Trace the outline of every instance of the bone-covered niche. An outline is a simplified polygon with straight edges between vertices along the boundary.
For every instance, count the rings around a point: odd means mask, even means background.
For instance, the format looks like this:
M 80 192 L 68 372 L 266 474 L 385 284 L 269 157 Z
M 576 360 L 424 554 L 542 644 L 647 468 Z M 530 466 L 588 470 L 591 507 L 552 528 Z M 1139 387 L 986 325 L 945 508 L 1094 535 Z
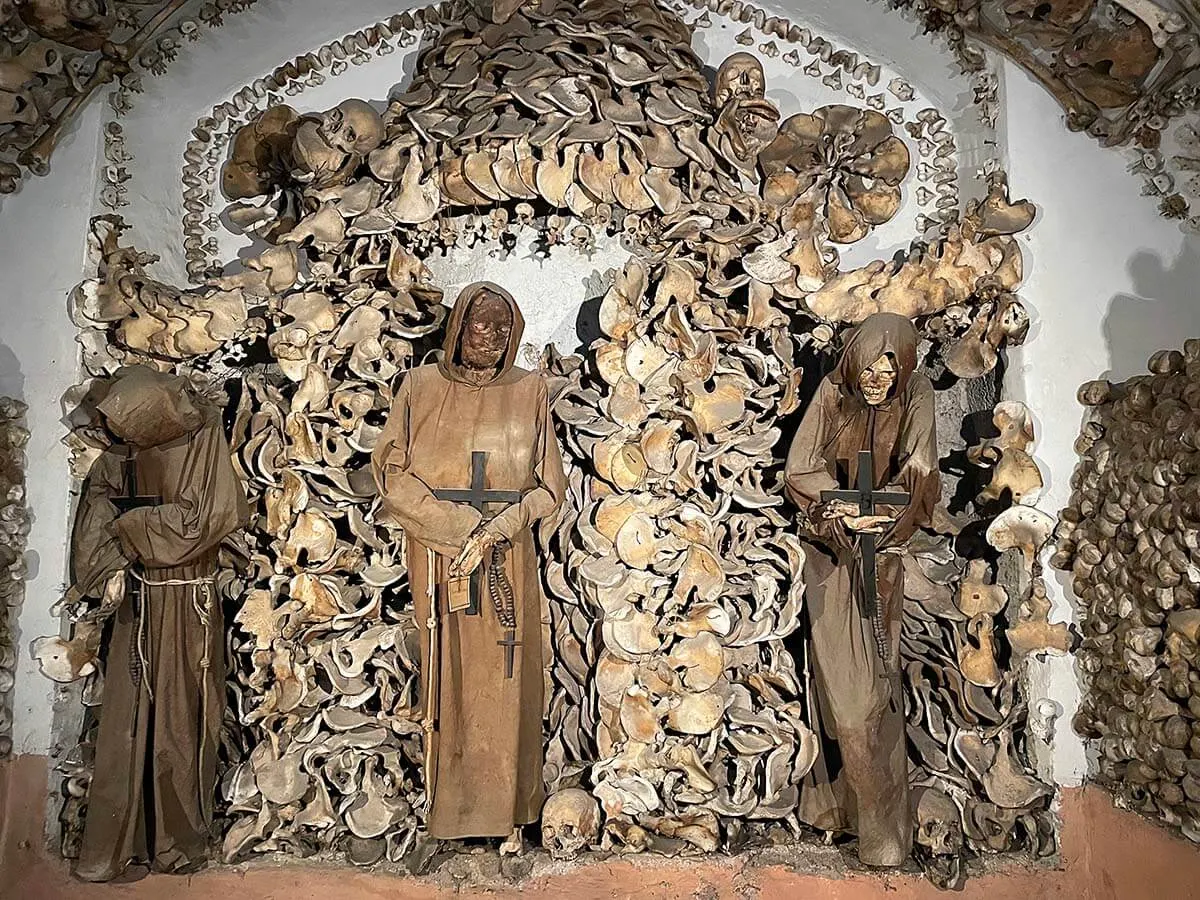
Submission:
M 26 456 L 24 451 L 29 435 L 24 423 L 26 409 L 23 403 L 9 397 L 0 397 L 0 760 L 12 754 L 13 695 L 17 657 L 16 630 L 17 618 L 24 594 L 25 568 L 25 550 L 30 523 L 25 493 Z
M 423 811 L 416 643 L 399 535 L 379 525 L 367 461 L 400 374 L 439 345 L 445 308 L 430 270 L 442 252 L 472 247 L 502 259 L 524 240 L 549 259 L 619 240 L 629 261 L 606 275 L 593 324 L 597 337 L 577 354 L 541 353 L 571 485 L 565 511 L 538 529 L 545 562 L 547 680 L 545 846 L 558 857 L 593 849 L 692 855 L 798 838 L 797 789 L 819 749 L 808 724 L 801 546 L 779 486 L 780 458 L 817 375 L 831 363 L 846 329 L 881 309 L 916 320 L 945 421 L 946 506 L 906 559 L 905 690 L 919 857 L 940 884 L 959 884 L 970 860 L 994 851 L 1055 852 L 1050 786 L 1030 774 L 1022 662 L 1029 654 L 1065 651 L 1065 627 L 1048 625 L 1037 559 L 1053 521 L 1033 507 L 1040 485 L 1030 412 L 1017 402 L 997 403 L 1003 347 L 1024 340 L 1023 256 L 1014 236 L 1032 223 L 1033 204 L 1011 201 L 1003 172 L 992 169 L 986 192 L 893 258 L 843 268 L 841 255 L 895 217 L 925 140 L 945 171 L 952 156 L 927 136 L 937 112 L 911 130 L 869 104 L 833 103 L 785 116 L 764 94 L 765 75 L 750 53 L 729 61 L 710 86 L 681 17 L 654 4 L 604 1 L 475 12 L 423 10 L 409 17 L 425 34 L 413 77 L 383 106 L 349 99 L 318 115 L 277 102 L 234 133 L 220 175 L 230 225 L 263 243 L 245 265 L 183 290 L 150 277 L 151 258 L 124 244 L 116 216 L 96 219 L 92 247 L 98 270 L 72 297 L 87 368 L 99 378 L 134 360 L 185 373 L 206 390 L 226 392 L 232 448 L 258 514 L 249 528 L 249 570 L 223 575 L 232 670 L 222 797 L 225 859 L 278 851 L 305 857 L 333 849 L 364 865 L 386 858 L 421 870 L 433 851 L 420 832 Z M 87 761 L 73 769 L 78 801 L 64 817 L 68 851 L 84 810 Z M 71 438 L 82 471 L 102 436 L 86 421 Z M 995 427 L 962 426 L 978 412 Z
M 1081 386 L 1078 400 L 1090 410 L 1075 447 L 1082 457 L 1071 481 L 1073 494 L 1060 515 L 1054 566 L 1069 571 L 1079 602 L 1083 639 L 1077 656 L 1086 691 L 1073 725 L 1094 746 L 1098 781 L 1114 793 L 1118 803 L 1178 829 L 1191 841 L 1200 841 L 1200 695 L 1196 688 L 1200 615 L 1197 605 L 1197 529 L 1200 522 L 1200 340 L 1191 339 L 1179 350 L 1162 350 L 1149 359 L 1148 372 L 1118 384 L 1097 380 Z

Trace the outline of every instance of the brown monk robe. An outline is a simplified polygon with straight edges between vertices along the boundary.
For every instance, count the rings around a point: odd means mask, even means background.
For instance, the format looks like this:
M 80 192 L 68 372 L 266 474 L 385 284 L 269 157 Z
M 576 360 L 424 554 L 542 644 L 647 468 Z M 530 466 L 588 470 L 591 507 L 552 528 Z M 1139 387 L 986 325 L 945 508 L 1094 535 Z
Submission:
M 477 283 L 463 290 L 450 313 L 442 361 L 412 369 L 402 383 L 371 458 L 386 518 L 405 529 L 411 588 L 421 631 L 422 697 L 428 699 L 432 673 L 436 731 L 430 744 L 428 831 L 436 838 L 510 837 L 521 825 L 537 821 L 544 797 L 542 774 L 543 666 L 541 632 L 543 601 L 532 525 L 557 510 L 566 495 L 563 467 L 550 416 L 546 383 L 540 376 L 513 366 L 523 327 L 522 315 L 509 293 L 491 283 Z M 504 553 L 503 570 L 512 586 L 516 641 L 512 677 L 506 677 L 506 634 L 485 579 L 478 615 L 449 610 L 450 576 L 474 572 L 480 559 L 490 563 L 496 543 Z M 486 452 L 486 490 L 520 492 L 520 502 L 488 504 L 483 515 L 468 504 L 437 498 L 434 491 L 470 488 L 473 451 Z M 438 623 L 437 672 L 428 672 L 430 581 L 437 592 Z M 428 569 L 431 550 L 436 570 Z
M 193 401 L 182 379 L 139 367 L 121 371 L 98 407 L 118 443 L 97 459 L 83 487 L 73 535 L 72 558 L 74 591 L 99 598 L 110 576 L 127 568 L 129 589 L 116 609 L 107 659 L 100 722 L 77 877 L 103 881 L 118 876 L 130 861 L 150 864 L 156 871 L 190 871 L 206 860 L 215 791 L 217 746 L 224 705 L 224 644 L 221 608 L 212 586 L 220 541 L 249 520 L 243 487 L 234 470 L 218 412 Z M 142 505 L 122 513 L 117 506 L 132 493 L 140 495 Z
M 805 584 L 817 705 L 815 728 L 822 737 L 822 752 L 801 789 L 800 818 L 818 829 L 857 832 L 860 859 L 869 865 L 900 866 L 911 851 L 912 823 L 909 807 L 903 708 L 898 665 L 903 593 L 902 547 L 918 527 L 929 524 L 939 491 L 932 384 L 915 370 L 918 336 L 909 319 L 893 314 L 875 314 L 849 335 L 837 369 L 823 380 L 792 442 L 785 469 L 786 492 L 807 516 L 800 529 L 806 544 Z M 820 500 L 821 491 L 857 487 L 857 453 L 867 448 L 873 452 L 875 490 L 905 491 L 912 499 L 905 507 L 877 507 L 878 517 L 859 517 L 858 507 Z M 879 653 L 872 621 L 863 612 L 857 534 L 868 530 L 878 535 L 877 584 L 879 608 L 883 611 L 889 663 L 886 668 Z

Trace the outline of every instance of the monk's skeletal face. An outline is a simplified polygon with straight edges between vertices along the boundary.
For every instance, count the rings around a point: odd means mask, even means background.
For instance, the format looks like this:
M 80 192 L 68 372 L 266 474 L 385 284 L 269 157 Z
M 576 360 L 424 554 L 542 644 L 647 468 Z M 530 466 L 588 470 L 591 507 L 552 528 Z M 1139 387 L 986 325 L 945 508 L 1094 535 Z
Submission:
M 499 365 L 507 348 L 513 325 L 511 311 L 507 303 L 494 293 L 483 292 L 472 301 L 465 318 L 461 354 L 462 363 L 469 368 L 480 370 L 491 369 Z
M 859 383 L 867 404 L 874 406 L 884 403 L 891 394 L 896 382 L 896 370 L 895 365 L 890 356 L 885 354 L 868 367 L 860 374 Z

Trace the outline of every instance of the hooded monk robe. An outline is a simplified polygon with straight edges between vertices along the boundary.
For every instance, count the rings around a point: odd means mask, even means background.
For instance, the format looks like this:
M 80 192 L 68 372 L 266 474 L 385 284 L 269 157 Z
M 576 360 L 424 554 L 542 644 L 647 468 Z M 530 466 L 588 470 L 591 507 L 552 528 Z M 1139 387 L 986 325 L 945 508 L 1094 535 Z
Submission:
M 533 523 L 556 512 L 565 497 L 565 477 L 551 419 L 546 384 L 540 376 L 513 366 L 524 323 L 513 297 L 494 284 L 481 282 L 463 289 L 450 315 L 441 363 L 413 368 L 402 382 L 371 459 L 386 518 L 405 529 L 410 583 L 420 630 L 422 662 L 428 659 L 429 584 L 435 582 L 440 619 L 440 646 L 436 696 L 437 724 L 433 746 L 433 803 L 427 823 L 430 835 L 444 839 L 509 835 L 515 826 L 537 821 L 544 797 L 542 770 L 543 667 L 541 627 L 543 600 L 532 530 Z M 504 566 L 515 595 L 517 641 L 512 679 L 505 678 L 505 649 L 496 642 L 506 637 L 485 586 L 478 615 L 446 611 L 446 587 L 449 564 L 486 517 L 486 528 L 510 544 Z M 464 319 L 471 301 L 484 289 L 503 297 L 511 310 L 513 327 L 504 356 L 493 377 L 480 385 L 467 380 L 460 356 Z M 486 490 L 521 490 L 523 499 L 484 517 L 470 506 L 436 498 L 432 491 L 470 487 L 472 450 L 486 452 Z M 428 570 L 427 549 L 437 552 L 434 573 Z M 422 668 L 422 697 L 426 696 L 429 674 Z
M 127 596 L 116 611 L 108 654 L 98 739 L 77 876 L 90 880 L 107 880 L 119 874 L 130 860 L 145 861 L 161 872 L 188 869 L 206 859 L 215 791 L 217 746 L 224 705 L 224 639 L 221 607 L 211 585 L 221 541 L 248 521 L 248 507 L 217 412 L 193 405 L 182 379 L 137 367 L 119 375 L 98 407 L 115 436 L 123 441 L 98 458 L 85 482 L 73 533 L 72 560 L 75 590 L 86 596 L 100 596 L 109 575 L 128 567 L 141 577 L 142 604 Z M 127 458 L 135 460 L 137 494 L 158 497 L 160 502 L 120 514 L 111 499 L 129 495 Z
M 873 865 L 899 865 L 910 853 L 912 828 L 908 797 L 907 764 L 900 679 L 897 672 L 903 599 L 903 575 L 900 551 L 917 528 L 928 524 L 939 495 L 933 393 L 929 379 L 915 371 L 918 334 L 908 318 L 883 312 L 869 317 L 848 338 L 837 369 L 823 380 L 793 440 L 785 467 L 786 492 L 808 517 L 800 529 L 808 547 L 805 576 L 818 711 L 814 729 L 823 736 L 822 753 L 801 790 L 800 818 L 819 829 L 858 831 L 860 860 Z M 824 520 L 814 513 L 822 491 L 857 486 L 857 453 L 868 448 L 874 453 L 874 489 L 908 491 L 912 501 L 904 508 L 877 506 L 877 513 L 895 517 L 878 541 L 877 576 L 879 606 L 884 615 L 892 671 L 885 672 L 876 647 L 872 622 L 863 612 L 856 538 L 839 519 Z M 858 382 L 861 372 L 887 353 L 896 367 L 896 382 L 886 402 L 874 407 L 867 405 Z M 845 471 L 843 484 L 835 475 Z

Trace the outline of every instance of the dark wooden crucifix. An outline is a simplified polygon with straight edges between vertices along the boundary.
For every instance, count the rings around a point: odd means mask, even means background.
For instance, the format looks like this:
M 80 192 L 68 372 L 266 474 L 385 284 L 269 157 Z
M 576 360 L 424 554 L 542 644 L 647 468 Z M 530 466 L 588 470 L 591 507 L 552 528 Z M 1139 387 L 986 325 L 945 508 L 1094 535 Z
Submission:
M 136 451 L 131 448 L 123 463 L 123 472 L 126 489 L 126 496 L 114 496 L 109 498 L 120 514 L 142 507 L 162 505 L 162 498 L 156 495 L 143 495 L 138 493 L 138 487 L 137 460 Z
M 437 499 L 470 505 L 486 517 L 485 506 L 489 503 L 513 503 L 521 501 L 522 495 L 520 491 L 504 490 L 486 490 L 485 485 L 486 461 L 487 455 L 484 451 L 472 451 L 472 471 L 469 489 L 437 489 L 432 492 Z M 488 561 L 485 559 L 471 576 L 469 591 L 469 603 L 466 611 L 466 615 L 480 615 L 484 570 Z
M 876 504 L 903 506 L 911 502 L 910 494 L 903 492 L 878 491 L 874 489 L 873 453 L 869 450 L 859 450 L 857 461 L 857 488 L 853 490 L 830 490 L 821 492 L 820 499 L 824 502 L 836 500 L 858 504 L 860 516 L 875 515 Z M 858 533 L 858 544 L 861 560 L 863 600 L 863 613 L 872 620 L 880 654 L 886 664 L 888 658 L 884 631 L 878 596 L 876 556 L 877 550 L 876 535 L 872 533 Z

